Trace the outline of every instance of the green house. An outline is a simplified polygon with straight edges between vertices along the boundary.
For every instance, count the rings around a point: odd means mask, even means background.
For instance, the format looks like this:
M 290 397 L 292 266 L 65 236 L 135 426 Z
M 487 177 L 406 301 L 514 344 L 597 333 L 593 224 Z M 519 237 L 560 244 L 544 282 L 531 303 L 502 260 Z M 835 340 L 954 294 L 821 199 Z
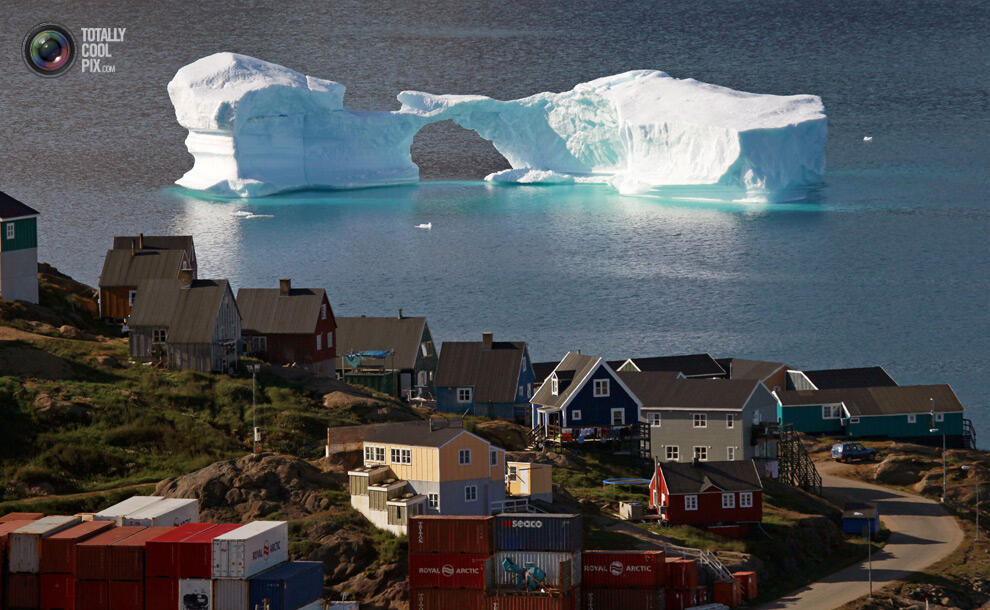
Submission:
M 35 210 L 0 191 L 0 298 L 10 301 L 19 300 L 34 303 L 38 302 L 37 218 L 39 213 Z

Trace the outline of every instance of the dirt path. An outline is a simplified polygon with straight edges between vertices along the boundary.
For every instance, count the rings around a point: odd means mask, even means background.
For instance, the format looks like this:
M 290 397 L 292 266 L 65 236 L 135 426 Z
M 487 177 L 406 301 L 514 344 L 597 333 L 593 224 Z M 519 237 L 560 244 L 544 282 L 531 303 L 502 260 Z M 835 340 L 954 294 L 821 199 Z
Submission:
M 83 499 L 89 497 L 121 491 L 132 490 L 155 485 L 157 483 L 139 483 L 125 486 L 94 491 L 71 494 L 38 496 L 13 500 L 11 502 L 22 502 L 27 503 L 54 500 L 60 500 Z

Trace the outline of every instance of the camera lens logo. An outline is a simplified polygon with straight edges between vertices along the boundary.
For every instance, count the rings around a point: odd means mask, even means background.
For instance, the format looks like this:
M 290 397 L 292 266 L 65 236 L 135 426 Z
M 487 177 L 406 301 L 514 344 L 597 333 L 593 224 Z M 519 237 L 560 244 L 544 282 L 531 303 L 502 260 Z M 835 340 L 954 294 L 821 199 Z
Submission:
M 76 56 L 76 47 L 74 39 L 67 29 L 57 24 L 46 23 L 37 26 L 30 31 L 25 38 L 23 47 L 24 57 L 28 67 L 41 76 L 52 77 L 65 73 L 73 64 Z

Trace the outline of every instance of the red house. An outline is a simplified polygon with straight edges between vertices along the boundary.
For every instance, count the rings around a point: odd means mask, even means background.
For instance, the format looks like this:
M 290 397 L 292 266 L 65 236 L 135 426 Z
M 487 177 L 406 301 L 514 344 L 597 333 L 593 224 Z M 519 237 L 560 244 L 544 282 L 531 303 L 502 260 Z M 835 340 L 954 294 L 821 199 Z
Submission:
M 749 527 L 735 527 L 740 524 L 758 523 L 762 521 L 762 483 L 753 459 L 736 461 L 696 461 L 692 463 L 670 462 L 659 462 L 650 484 L 650 505 L 668 522 L 675 525 L 684 524 L 702 526 L 727 535 L 743 534 Z
M 290 279 L 280 279 L 278 289 L 239 289 L 237 296 L 237 304 L 242 316 L 242 335 L 247 353 L 273 364 L 294 364 L 305 367 L 320 375 L 333 375 L 334 371 L 336 322 L 325 289 L 292 288 Z

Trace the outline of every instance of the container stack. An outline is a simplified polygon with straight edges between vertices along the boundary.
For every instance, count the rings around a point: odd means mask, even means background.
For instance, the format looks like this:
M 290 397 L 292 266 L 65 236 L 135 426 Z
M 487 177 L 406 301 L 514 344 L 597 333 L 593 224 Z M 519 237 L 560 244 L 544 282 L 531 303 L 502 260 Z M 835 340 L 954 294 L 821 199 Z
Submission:
M 8 534 L 8 574 L 5 594 L 8 609 L 40 609 L 40 551 L 42 539 L 81 523 L 79 517 L 63 516 L 51 516 L 42 518 L 19 528 Z
M 280 565 L 288 560 L 288 530 L 286 521 L 256 521 L 214 537 L 212 541 L 212 609 L 217 610 L 239 610 L 253 606 L 251 600 L 250 579 L 264 570 Z M 180 579 L 180 601 L 192 593 L 182 593 L 183 589 L 205 588 L 205 583 L 193 582 L 201 579 Z
M 698 599 L 706 597 L 706 587 L 699 587 L 699 576 L 698 563 L 697 559 L 667 557 L 665 561 L 667 566 L 668 576 L 668 587 L 666 593 L 666 609 L 671 610 L 682 610 L 699 604 Z
M 180 576 L 180 543 L 206 530 L 216 527 L 216 523 L 190 523 L 174 528 L 165 534 L 147 542 L 145 546 L 145 610 L 171 610 L 178 607 L 178 580 Z
M 490 610 L 571 610 L 578 606 L 579 590 L 582 579 L 582 566 L 581 561 L 583 536 L 581 515 L 575 514 L 506 513 L 495 516 L 495 558 L 493 590 L 489 606 Z M 543 585 L 534 587 L 519 586 L 533 571 L 544 574 Z
M 75 556 L 76 563 L 75 600 L 75 610 L 107 610 L 109 606 L 109 589 L 108 584 L 111 574 L 111 557 L 110 548 L 115 543 L 146 529 L 141 527 L 115 527 L 88 540 L 77 544 Z
M 172 528 L 164 526 L 144 528 L 127 537 L 109 544 L 109 566 L 107 587 L 108 601 L 108 610 L 127 610 L 133 608 L 144 608 L 145 552 L 145 544 L 149 541 L 170 532 Z
M 492 576 L 494 549 L 493 539 L 495 518 L 490 516 L 438 516 L 422 515 L 410 517 L 409 538 L 409 581 L 411 610 L 438 610 L 448 608 L 463 610 L 480 610 L 486 607 L 485 588 Z
M 733 576 L 740 585 L 742 593 L 742 597 L 746 600 L 752 600 L 756 598 L 758 594 L 757 579 L 757 574 L 753 571 L 742 571 L 733 573 Z
M 610 608 L 635 608 L 645 610 L 665 610 L 665 590 L 668 578 L 664 551 L 660 550 L 642 551 L 584 551 L 582 558 L 583 570 L 581 594 L 584 610 L 606 610 Z
M 25 518 L 8 520 L 5 518 L 0 518 L 0 566 L 3 572 L 0 576 L 0 606 L 6 601 L 3 574 L 7 573 L 8 559 L 8 544 L 9 534 L 14 531 L 32 523 L 38 519 Z M 17 516 L 27 515 L 27 513 L 16 513 Z
M 76 548 L 77 544 L 91 538 L 113 527 L 113 523 L 106 521 L 91 521 L 78 524 L 62 531 L 40 539 L 39 579 L 40 587 L 40 606 L 43 610 L 66 609 L 74 607 L 75 591 Z

